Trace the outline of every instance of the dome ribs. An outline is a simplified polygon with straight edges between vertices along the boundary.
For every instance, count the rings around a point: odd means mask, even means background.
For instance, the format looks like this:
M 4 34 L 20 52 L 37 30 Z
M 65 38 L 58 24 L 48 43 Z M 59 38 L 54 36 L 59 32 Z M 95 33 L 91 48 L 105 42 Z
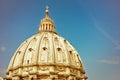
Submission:
M 37 62 L 38 66 L 41 62 L 40 61 L 41 56 L 40 58 L 41 52 L 42 46 L 41 46 L 44 36 L 45 36 L 44 33 L 40 33 L 41 35 L 41 37 L 39 38 L 39 42 L 38 51 Z
M 28 59 L 30 63 L 31 59 L 30 61 L 29 58 L 30 56 L 30 60 L 32 56 L 32 52 L 30 52 L 34 49 L 31 47 L 30 47 L 33 42 L 34 38 L 35 37 L 33 37 L 26 48 L 23 59 L 22 63 L 24 64 L 22 65 L 27 65 L 28 61 L 27 63 Z M 28 55 L 28 53 L 29 53 L 29 54 Z

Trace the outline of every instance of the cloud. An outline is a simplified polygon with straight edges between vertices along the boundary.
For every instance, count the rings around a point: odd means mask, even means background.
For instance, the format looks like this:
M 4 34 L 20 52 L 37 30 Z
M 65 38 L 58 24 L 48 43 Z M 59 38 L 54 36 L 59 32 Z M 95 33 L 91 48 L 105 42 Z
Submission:
M 118 56 L 114 57 L 113 57 L 105 59 L 98 60 L 98 62 L 106 64 L 117 65 L 119 65 L 120 63 L 120 57 L 116 57 Z
M 120 45 L 119 45 L 115 47 L 114 48 L 114 49 L 119 50 L 120 50 Z
M 6 47 L 2 46 L 1 48 L 0 46 L 0 51 L 5 52 L 6 51 Z
M 110 60 L 102 59 L 104 60 L 99 60 L 99 62 L 106 64 L 117 64 L 115 65 L 120 64 L 120 61 Z
M 86 11 L 89 15 L 91 17 L 91 21 L 92 21 L 95 28 L 101 33 L 108 39 L 115 45 L 114 49 L 119 50 L 120 50 L 120 40 L 119 42 L 114 39 L 113 36 L 111 36 L 105 29 L 101 28 L 105 26 L 103 26 L 101 27 L 99 23 L 98 22 L 98 21 L 94 15 L 93 15 L 92 11 L 91 11 L 88 9 L 86 9 Z M 81 5 L 85 8 L 87 7 L 85 5 Z M 83 2 L 82 1 L 82 3 L 83 3 Z
M 120 50 L 120 41 L 115 40 L 117 41 L 115 42 L 119 44 L 117 45 L 112 49 L 119 50 Z
M 115 40 L 109 33 L 99 26 L 99 25 L 95 17 L 91 15 L 93 22 L 95 28 L 100 32 L 108 39 L 115 45 L 114 49 L 119 50 L 120 50 L 120 41 Z

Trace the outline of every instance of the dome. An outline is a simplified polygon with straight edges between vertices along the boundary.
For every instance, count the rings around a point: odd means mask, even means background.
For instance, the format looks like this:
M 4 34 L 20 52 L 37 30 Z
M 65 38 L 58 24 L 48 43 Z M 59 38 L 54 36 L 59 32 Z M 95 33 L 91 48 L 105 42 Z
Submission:
M 7 72 L 7 76 L 13 78 L 11 79 L 20 80 L 29 80 L 27 79 L 36 80 L 86 80 L 87 78 L 85 75 L 83 64 L 80 57 L 78 53 L 75 49 L 67 40 L 62 37 L 59 36 L 55 31 L 55 27 L 53 22 L 50 18 L 48 14 L 48 7 L 46 10 L 46 16 L 41 21 L 41 23 L 37 34 L 34 35 L 23 42 L 18 48 L 10 61 Z

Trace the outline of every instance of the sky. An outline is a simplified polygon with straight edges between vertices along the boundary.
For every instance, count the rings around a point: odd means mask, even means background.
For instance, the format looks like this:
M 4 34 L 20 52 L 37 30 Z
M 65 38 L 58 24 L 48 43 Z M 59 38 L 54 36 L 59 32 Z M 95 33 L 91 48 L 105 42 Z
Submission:
M 81 58 L 85 68 L 86 74 L 88 76 L 89 80 L 120 80 L 120 27 L 120 0 L 0 0 L 0 76 L 5 76 L 5 72 L 12 56 L 21 43 L 33 35 L 37 32 L 39 27 L 40 21 L 45 15 L 45 8 L 48 4 L 49 8 L 49 12 L 50 16 L 54 21 L 56 28 L 56 32 L 61 36 L 68 40 L 74 47 L 78 52 Z

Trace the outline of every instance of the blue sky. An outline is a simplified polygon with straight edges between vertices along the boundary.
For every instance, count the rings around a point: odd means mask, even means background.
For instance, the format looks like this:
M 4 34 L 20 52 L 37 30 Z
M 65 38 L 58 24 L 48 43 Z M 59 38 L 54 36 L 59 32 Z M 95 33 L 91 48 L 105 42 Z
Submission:
M 0 76 L 4 76 L 5 74 L 5 70 L 6 70 L 10 60 L 15 51 L 22 42 L 33 35 L 38 31 L 38 26 L 39 28 L 40 21 L 45 15 L 45 8 L 47 4 L 49 7 L 50 16 L 54 21 L 56 28 L 57 33 L 61 36 L 68 40 L 76 49 L 79 53 L 81 57 L 85 67 L 86 73 L 89 78 L 89 80 L 120 80 L 120 35 L 120 1 L 118 0 L 18 0 L 0 0 Z

